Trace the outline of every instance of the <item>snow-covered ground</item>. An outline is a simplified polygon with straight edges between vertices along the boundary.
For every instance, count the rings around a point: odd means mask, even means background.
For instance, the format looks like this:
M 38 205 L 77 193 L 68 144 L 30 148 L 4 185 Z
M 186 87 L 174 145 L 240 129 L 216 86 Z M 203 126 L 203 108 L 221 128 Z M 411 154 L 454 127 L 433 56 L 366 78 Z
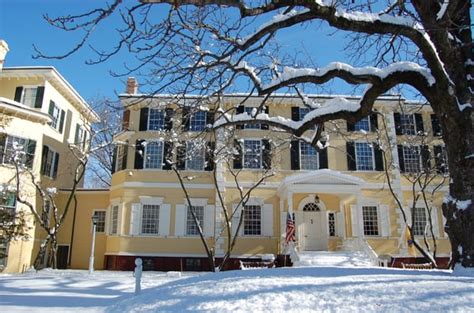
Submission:
M 18 275 L 0 275 L 0 312 L 154 312 L 210 311 L 239 312 L 326 311 L 349 312 L 448 312 L 474 312 L 474 277 L 469 273 L 453 274 L 447 271 L 424 271 L 348 266 L 327 266 L 321 263 L 320 266 L 221 272 L 222 273 L 188 274 L 184 273 L 182 277 L 171 277 L 165 273 L 153 272 L 145 272 L 143 279 L 143 292 L 137 296 L 133 296 L 134 280 L 130 272 L 96 272 L 89 276 L 86 271 L 55 271 L 49 270 Z

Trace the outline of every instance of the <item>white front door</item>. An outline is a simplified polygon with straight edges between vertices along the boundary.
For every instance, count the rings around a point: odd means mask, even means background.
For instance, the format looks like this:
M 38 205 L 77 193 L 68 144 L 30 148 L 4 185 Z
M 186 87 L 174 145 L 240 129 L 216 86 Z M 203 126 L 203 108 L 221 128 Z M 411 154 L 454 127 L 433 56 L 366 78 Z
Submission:
M 304 250 L 317 251 L 327 251 L 328 247 L 327 224 L 326 212 L 303 212 L 303 244 Z

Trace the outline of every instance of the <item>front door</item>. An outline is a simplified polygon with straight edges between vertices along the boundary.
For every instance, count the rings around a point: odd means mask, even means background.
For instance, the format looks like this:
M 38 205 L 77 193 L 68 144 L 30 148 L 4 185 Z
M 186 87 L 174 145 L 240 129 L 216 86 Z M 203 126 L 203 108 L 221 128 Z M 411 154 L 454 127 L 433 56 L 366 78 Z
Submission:
M 327 223 L 326 216 L 325 212 L 303 212 L 303 239 L 304 243 L 303 244 L 304 250 L 315 251 L 327 251 L 328 247 L 327 228 Z
M 69 252 L 69 246 L 67 245 L 60 245 L 58 246 L 57 257 L 57 268 L 60 269 L 67 269 Z

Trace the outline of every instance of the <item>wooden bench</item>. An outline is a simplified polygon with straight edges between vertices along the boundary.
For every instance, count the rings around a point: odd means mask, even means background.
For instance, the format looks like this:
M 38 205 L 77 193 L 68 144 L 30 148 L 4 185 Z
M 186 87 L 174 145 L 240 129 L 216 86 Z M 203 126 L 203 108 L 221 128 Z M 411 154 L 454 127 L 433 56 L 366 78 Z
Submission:
M 275 265 L 274 261 L 240 261 L 240 269 L 245 270 L 245 269 L 264 268 L 271 268 L 275 267 Z
M 432 269 L 434 268 L 432 263 L 412 264 L 414 263 L 403 263 L 402 261 L 402 267 L 405 269 L 414 269 L 421 270 Z

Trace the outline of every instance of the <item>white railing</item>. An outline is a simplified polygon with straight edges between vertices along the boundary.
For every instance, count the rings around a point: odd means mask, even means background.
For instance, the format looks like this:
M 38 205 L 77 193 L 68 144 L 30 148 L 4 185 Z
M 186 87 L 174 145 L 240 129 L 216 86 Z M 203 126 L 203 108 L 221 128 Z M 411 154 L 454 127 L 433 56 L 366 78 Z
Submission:
M 358 238 L 357 242 L 359 250 L 365 253 L 369 258 L 373 266 L 380 266 L 382 265 L 377 254 L 374 250 L 368 243 L 367 241 L 361 238 Z

